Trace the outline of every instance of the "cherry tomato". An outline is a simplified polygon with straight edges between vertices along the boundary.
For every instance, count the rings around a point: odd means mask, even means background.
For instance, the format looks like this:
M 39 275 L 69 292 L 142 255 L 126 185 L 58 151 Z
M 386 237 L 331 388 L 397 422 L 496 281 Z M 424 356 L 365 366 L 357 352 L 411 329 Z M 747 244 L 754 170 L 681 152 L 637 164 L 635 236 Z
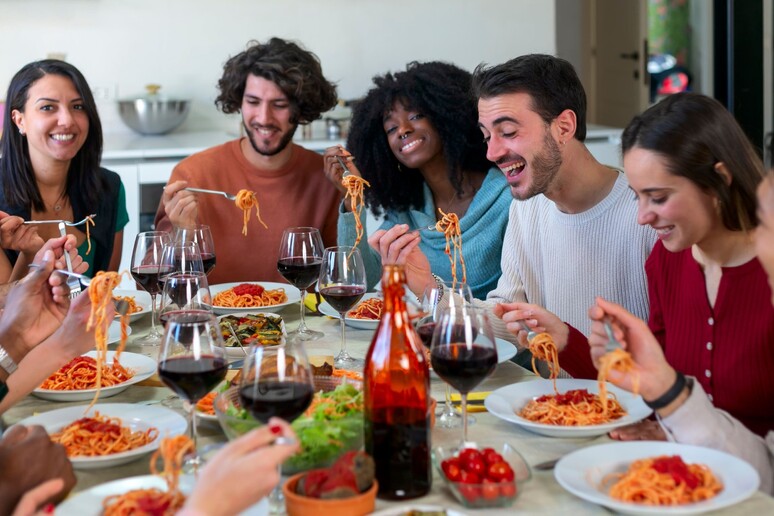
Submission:
M 476 502 L 481 496 L 481 487 L 474 485 L 461 483 L 457 483 L 457 487 L 461 495 L 470 503 Z
M 482 497 L 486 500 L 493 500 L 497 499 L 500 493 L 500 487 L 499 483 L 492 481 L 488 479 L 484 479 L 481 487 Z
M 500 491 L 500 495 L 506 498 L 511 498 L 515 496 L 517 492 L 517 490 L 515 482 L 504 482 L 497 484 Z
M 513 480 L 513 472 L 509 465 L 505 461 L 500 461 L 489 465 L 486 474 L 486 478 L 496 482 L 500 482 L 508 479 L 509 473 L 510 471 L 510 479 Z
M 462 462 L 462 469 L 466 470 L 477 475 L 481 478 L 484 478 L 486 475 L 486 466 L 483 459 L 480 457 L 476 457 Z
M 481 452 L 474 448 L 465 448 L 460 452 L 458 457 L 463 464 L 472 459 L 477 458 L 481 459 L 482 457 Z
M 458 459 L 447 459 L 442 462 L 442 469 L 448 480 L 453 482 L 457 482 L 461 480 L 461 470 Z
M 492 448 L 485 448 L 482 452 L 486 465 L 488 466 L 494 463 L 503 461 L 503 457 Z
M 477 484 L 481 482 L 481 477 L 475 473 L 462 469 L 460 476 L 460 482 L 467 484 Z

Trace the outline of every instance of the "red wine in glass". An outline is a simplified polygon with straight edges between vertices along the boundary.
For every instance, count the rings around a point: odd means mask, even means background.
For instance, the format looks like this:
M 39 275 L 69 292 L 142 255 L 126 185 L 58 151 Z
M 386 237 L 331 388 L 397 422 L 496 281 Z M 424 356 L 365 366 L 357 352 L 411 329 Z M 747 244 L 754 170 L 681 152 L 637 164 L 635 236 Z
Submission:
M 436 323 L 434 322 L 428 322 L 419 325 L 416 330 L 421 339 L 424 346 L 430 350 L 433 333 L 435 329 Z
M 240 401 L 243 407 L 249 411 L 254 418 L 266 424 L 271 417 L 279 417 L 290 423 L 303 413 L 310 405 L 314 394 L 313 386 L 308 383 L 288 381 L 265 381 L 255 384 L 243 386 L 239 392 Z
M 159 363 L 158 370 L 160 379 L 177 394 L 192 403 L 197 402 L 215 387 L 224 377 L 229 366 L 225 359 L 212 356 L 201 356 L 197 358 L 193 356 L 168 357 Z
M 152 295 L 157 294 L 162 290 L 159 284 L 159 267 L 156 265 L 141 265 L 132 269 L 131 272 L 132 276 L 142 289 Z
M 322 261 L 321 257 L 291 257 L 280 259 L 277 264 L 278 271 L 286 280 L 299 289 L 304 290 L 310 287 L 318 278 Z
M 320 290 L 321 294 L 328 303 L 337 311 L 342 314 L 345 313 L 355 306 L 365 293 L 366 288 L 358 285 L 336 285 L 325 287 Z
M 209 274 L 216 264 L 216 257 L 214 253 L 208 253 L 202 252 L 201 257 L 204 269 L 205 274 L 209 275 Z
M 434 371 L 445 381 L 462 394 L 467 394 L 491 374 L 497 363 L 497 354 L 494 348 L 481 346 L 473 344 L 469 346 L 464 343 L 435 346 L 431 351 L 431 363 Z

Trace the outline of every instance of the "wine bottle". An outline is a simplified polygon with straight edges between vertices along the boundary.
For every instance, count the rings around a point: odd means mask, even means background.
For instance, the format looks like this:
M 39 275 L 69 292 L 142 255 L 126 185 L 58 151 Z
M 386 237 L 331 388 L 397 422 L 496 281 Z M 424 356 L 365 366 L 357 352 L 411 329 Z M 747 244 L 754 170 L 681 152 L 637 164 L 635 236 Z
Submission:
M 403 297 L 406 279 L 403 267 L 398 265 L 384 265 L 382 277 L 382 285 L 384 296 L 384 311 L 366 356 L 364 372 L 364 432 L 366 452 L 374 458 L 380 498 L 398 500 L 420 497 L 430 492 L 432 478 L 430 458 L 429 370 L 419 337 L 411 324 Z

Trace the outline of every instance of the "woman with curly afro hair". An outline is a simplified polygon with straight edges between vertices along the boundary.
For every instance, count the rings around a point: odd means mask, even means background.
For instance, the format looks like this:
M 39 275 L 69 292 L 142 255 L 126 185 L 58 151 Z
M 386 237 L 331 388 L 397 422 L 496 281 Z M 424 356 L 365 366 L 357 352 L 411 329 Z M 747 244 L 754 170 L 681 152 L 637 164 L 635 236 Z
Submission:
M 417 247 L 427 256 L 432 271 L 446 281 L 452 281 L 450 261 L 445 252 L 446 242 L 444 235 L 436 231 L 416 231 L 434 224 L 441 218 L 440 210 L 459 216 L 468 283 L 475 297 L 484 298 L 496 285 L 501 272 L 500 255 L 511 197 L 502 173 L 486 160 L 486 148 L 477 125 L 477 107 L 471 92 L 471 74 L 454 65 L 441 62 L 411 63 L 402 71 L 373 78 L 375 85 L 354 109 L 347 146 L 354 159 L 348 166 L 350 172 L 362 175 L 371 185 L 365 189 L 365 204 L 373 213 L 385 217 L 380 229 L 398 232 L 402 235 L 387 249 L 372 249 L 362 241 L 359 245 L 366 267 L 370 289 L 380 279 L 381 263 L 405 263 L 405 256 Z M 338 239 L 339 245 L 352 245 L 356 236 L 355 221 L 347 199 L 339 210 Z M 343 170 L 337 158 L 347 158 L 350 154 L 340 147 L 330 147 L 325 154 L 325 171 L 328 178 L 343 192 L 341 181 Z

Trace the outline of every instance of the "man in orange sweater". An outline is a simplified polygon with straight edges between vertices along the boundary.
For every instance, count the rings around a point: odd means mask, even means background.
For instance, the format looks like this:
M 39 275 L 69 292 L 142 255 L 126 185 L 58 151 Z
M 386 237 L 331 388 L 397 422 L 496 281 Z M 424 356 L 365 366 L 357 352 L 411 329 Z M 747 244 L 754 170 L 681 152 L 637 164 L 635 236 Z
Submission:
M 228 60 L 218 84 L 220 94 L 214 103 L 226 114 L 241 113 L 246 136 L 192 155 L 176 166 L 165 189 L 156 216 L 156 228 L 162 232 L 198 223 L 210 226 L 215 245 L 217 265 L 209 275 L 209 284 L 256 280 L 285 282 L 277 270 L 278 251 L 283 229 L 295 226 L 318 227 L 326 246 L 336 246 L 336 227 L 340 194 L 324 176 L 322 156 L 291 143 L 298 124 L 307 124 L 317 119 L 337 103 L 336 87 L 324 78 L 318 58 L 293 42 L 273 38 L 266 43 L 251 42 L 247 49 Z M 246 236 L 242 235 L 242 213 L 234 204 L 223 197 L 186 191 L 188 186 L 235 193 L 242 189 L 254 191 L 260 207 L 260 214 L 268 229 L 264 228 L 252 213 Z

